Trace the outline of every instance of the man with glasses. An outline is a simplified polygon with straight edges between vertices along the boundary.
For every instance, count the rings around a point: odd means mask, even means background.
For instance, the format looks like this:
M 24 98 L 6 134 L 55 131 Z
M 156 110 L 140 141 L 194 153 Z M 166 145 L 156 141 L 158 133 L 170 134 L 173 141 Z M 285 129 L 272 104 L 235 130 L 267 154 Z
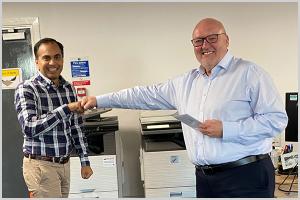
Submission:
M 23 173 L 24 179 L 28 188 L 30 197 L 39 198 L 45 197 L 50 198 L 55 198 L 68 197 L 70 185 L 70 165 L 69 158 L 73 148 L 80 157 L 81 165 L 81 174 L 82 178 L 87 179 L 93 174 L 87 154 L 87 142 L 81 129 L 83 123 L 82 118 L 79 114 L 85 112 L 77 100 L 74 87 L 69 83 L 60 75 L 63 68 L 63 55 L 64 57 L 63 45 L 59 42 L 51 38 L 44 38 L 34 45 L 35 62 L 39 70 L 38 74 L 18 86 L 15 92 L 15 105 L 24 138 L 23 151 L 24 155 L 23 164 Z
M 269 75 L 260 67 L 254 63 L 232 56 L 228 50 L 229 38 L 222 23 L 215 19 L 207 18 L 200 21 L 196 26 L 192 34 L 192 42 L 195 55 L 201 66 L 164 83 L 144 87 L 142 86 L 122 90 L 118 92 L 92 97 L 83 98 L 81 104 L 86 109 L 94 107 L 107 108 L 149 109 L 153 110 L 164 109 L 177 109 L 179 114 L 188 114 L 202 122 L 196 130 L 182 123 L 184 137 L 189 158 L 196 168 L 196 189 L 197 197 L 215 198 L 220 197 L 274 197 L 275 182 L 274 169 L 272 162 L 268 154 L 272 149 L 272 138 L 284 130 L 287 124 L 287 117 L 283 102 Z

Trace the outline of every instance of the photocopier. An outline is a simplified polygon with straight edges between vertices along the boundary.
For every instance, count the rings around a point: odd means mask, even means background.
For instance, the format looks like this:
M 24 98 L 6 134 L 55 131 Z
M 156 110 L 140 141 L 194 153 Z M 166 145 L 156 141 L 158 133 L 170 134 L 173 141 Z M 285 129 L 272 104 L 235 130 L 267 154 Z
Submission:
M 142 136 L 141 137 L 140 159 L 141 169 L 141 178 L 143 182 L 145 195 L 146 198 L 159 197 L 164 197 L 168 198 L 173 197 L 196 197 L 195 168 L 188 158 L 181 126 L 181 122 L 174 118 L 172 115 L 175 111 L 146 111 L 141 113 L 140 119 Z
M 87 139 L 89 160 L 94 174 L 88 179 L 81 179 L 81 167 L 79 158 L 75 153 L 70 159 L 71 174 L 69 198 L 79 198 L 83 197 L 98 198 L 115 198 L 122 197 L 122 168 L 121 145 L 120 138 L 118 134 L 118 119 L 116 116 L 104 117 L 100 116 L 104 113 L 112 109 L 93 109 L 85 112 L 83 116 L 84 130 Z

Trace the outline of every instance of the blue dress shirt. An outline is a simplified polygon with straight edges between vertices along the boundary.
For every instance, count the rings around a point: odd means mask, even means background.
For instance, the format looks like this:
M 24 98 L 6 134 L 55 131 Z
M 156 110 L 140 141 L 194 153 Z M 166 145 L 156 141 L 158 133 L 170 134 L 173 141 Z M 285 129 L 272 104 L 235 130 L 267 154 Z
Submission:
M 259 66 L 251 62 L 239 58 L 235 58 L 228 52 L 223 58 L 212 70 L 210 76 L 207 76 L 202 67 L 192 70 L 182 75 L 169 80 L 164 83 L 157 84 L 150 86 L 139 86 L 103 95 L 97 96 L 97 107 L 106 108 L 121 108 L 150 110 L 167 109 L 177 109 L 179 114 L 188 114 L 200 121 L 211 119 L 221 120 L 223 124 L 223 138 L 214 138 L 204 135 L 199 131 L 182 124 L 183 131 L 188 155 L 194 165 L 218 164 L 237 160 L 246 156 L 269 153 L 272 148 L 272 138 L 282 132 L 286 126 L 288 120 L 282 99 L 277 90 L 270 76 Z

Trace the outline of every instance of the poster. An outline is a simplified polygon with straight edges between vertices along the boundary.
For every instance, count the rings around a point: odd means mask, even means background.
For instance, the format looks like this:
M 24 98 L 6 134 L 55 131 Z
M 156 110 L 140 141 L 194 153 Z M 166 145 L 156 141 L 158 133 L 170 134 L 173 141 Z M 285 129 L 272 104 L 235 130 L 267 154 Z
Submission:
M 7 69 L 2 69 L 2 89 L 15 89 L 18 85 L 18 84 L 22 82 L 22 72 L 21 68 L 9 68 Z
M 88 60 L 87 60 L 77 59 L 79 60 L 75 60 L 70 62 L 71 66 L 71 70 L 72 76 L 73 78 L 80 77 L 89 77 L 90 75 L 89 67 L 89 63 Z

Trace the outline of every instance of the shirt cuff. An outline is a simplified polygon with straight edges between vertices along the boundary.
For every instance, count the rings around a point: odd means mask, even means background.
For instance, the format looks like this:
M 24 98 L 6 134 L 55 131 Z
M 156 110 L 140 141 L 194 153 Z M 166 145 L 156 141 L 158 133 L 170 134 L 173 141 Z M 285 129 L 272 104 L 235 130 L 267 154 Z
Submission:
M 224 122 L 223 120 L 223 140 L 224 142 L 229 141 L 237 140 L 239 136 L 239 123 L 237 122 Z
M 57 111 L 58 115 L 57 115 L 59 119 L 64 119 L 68 118 L 71 113 L 71 112 L 68 106 L 66 105 L 68 104 L 64 104 L 63 106 L 57 108 Z
M 81 156 L 80 154 L 79 158 L 80 156 L 81 167 L 88 166 L 90 166 L 90 162 L 87 155 L 86 155 Z
M 96 97 L 97 104 L 96 107 L 99 108 L 106 108 L 110 107 L 111 100 L 110 102 L 109 97 L 111 96 L 111 92 L 110 94 L 107 94 L 99 96 Z

